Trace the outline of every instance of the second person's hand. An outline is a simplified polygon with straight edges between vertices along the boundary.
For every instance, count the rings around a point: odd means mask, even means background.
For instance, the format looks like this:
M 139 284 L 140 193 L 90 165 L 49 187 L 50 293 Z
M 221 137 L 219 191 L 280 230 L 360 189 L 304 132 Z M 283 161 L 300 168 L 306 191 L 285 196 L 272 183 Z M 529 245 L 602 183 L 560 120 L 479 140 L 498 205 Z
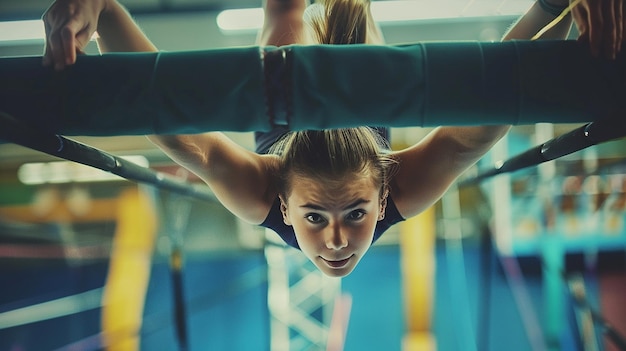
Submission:
M 614 60 L 621 49 L 625 29 L 624 22 L 625 17 L 624 12 L 626 9 L 623 4 L 623 0 L 583 0 L 572 8 L 572 15 L 579 32 L 578 40 L 589 43 L 592 55 L 596 57 L 602 57 Z
M 43 65 L 48 66 L 53 66 L 55 70 L 62 70 L 67 66 L 75 63 L 77 54 L 82 54 L 84 50 L 97 28 L 99 16 L 106 8 L 108 0 L 56 0 L 46 11 L 42 17 L 44 24 L 46 40 L 43 58 Z

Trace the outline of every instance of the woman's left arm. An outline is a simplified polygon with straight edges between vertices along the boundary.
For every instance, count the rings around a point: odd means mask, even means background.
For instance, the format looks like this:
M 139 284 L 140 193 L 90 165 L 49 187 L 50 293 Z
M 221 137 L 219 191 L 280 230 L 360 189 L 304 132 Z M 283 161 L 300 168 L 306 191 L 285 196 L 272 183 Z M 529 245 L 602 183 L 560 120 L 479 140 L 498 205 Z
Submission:
M 436 128 L 417 144 L 409 148 L 396 152 L 395 157 L 399 160 L 400 166 L 391 183 L 391 195 L 401 215 L 405 218 L 413 216 L 421 212 L 438 201 L 458 177 L 481 158 L 492 146 L 508 132 L 510 125 L 491 125 L 487 126 L 456 127 L 450 126 Z M 529 39 L 556 17 L 546 11 L 536 2 L 506 33 L 503 40 L 520 39 Z M 558 39 L 564 39 L 568 35 L 572 22 L 569 15 L 541 38 Z
M 394 156 L 399 162 L 398 170 L 390 182 L 390 194 L 399 212 L 405 219 L 418 214 L 437 202 L 441 197 L 463 172 L 478 161 L 494 144 L 508 132 L 510 126 L 476 126 L 474 127 L 440 127 L 435 129 L 418 143 L 406 149 L 394 152 Z
M 540 5 L 538 0 L 527 10 L 527 12 L 518 19 L 505 34 L 502 39 L 503 41 L 516 39 L 525 40 L 530 39 L 557 17 L 555 13 L 549 12 Z M 542 35 L 540 39 L 566 39 L 572 27 L 572 15 L 568 14 L 554 26 Z M 553 7 L 563 7 L 569 4 L 569 0 L 545 0 Z
M 626 10 L 622 0 L 579 0 L 570 12 L 553 27 L 542 35 L 540 39 L 563 39 L 567 37 L 574 22 L 578 30 L 578 40 L 587 43 L 592 54 L 596 57 L 602 57 L 614 60 L 621 50 L 622 42 L 626 34 L 626 26 L 624 25 Z M 504 36 L 502 40 L 521 39 L 530 39 L 540 30 L 554 20 L 560 11 L 571 4 L 569 0 L 542 0 L 543 7 L 538 0 L 512 27 Z M 572 5 L 575 0 L 571 0 Z

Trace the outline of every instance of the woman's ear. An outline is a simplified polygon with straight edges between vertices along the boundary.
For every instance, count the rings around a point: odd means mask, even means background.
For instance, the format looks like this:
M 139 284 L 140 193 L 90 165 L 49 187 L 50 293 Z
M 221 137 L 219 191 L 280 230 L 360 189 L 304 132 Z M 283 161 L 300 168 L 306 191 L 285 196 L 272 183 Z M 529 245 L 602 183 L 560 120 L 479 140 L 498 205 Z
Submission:
M 280 204 L 280 208 L 283 219 L 284 224 L 290 226 L 292 225 L 290 220 L 288 214 L 287 202 L 286 201 L 282 195 L 279 195 Z

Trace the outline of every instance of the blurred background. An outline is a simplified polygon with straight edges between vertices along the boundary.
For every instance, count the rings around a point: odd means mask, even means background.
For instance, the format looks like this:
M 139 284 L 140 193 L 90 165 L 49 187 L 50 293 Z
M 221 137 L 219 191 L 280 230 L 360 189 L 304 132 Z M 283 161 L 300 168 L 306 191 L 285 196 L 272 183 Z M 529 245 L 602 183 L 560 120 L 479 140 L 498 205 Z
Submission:
M 363 350 L 618 350 L 626 330 L 626 171 L 624 139 L 599 145 L 540 166 L 491 179 L 477 185 L 454 187 L 435 207 L 418 217 L 394 227 L 379 240 L 351 275 L 340 280 L 323 277 L 295 250 L 285 248 L 272 233 L 239 221 L 216 201 L 200 201 L 141 185 L 9 143 L 0 143 L 0 350 Z M 161 51 L 197 50 L 253 45 L 261 21 L 260 0 L 120 0 Z M 525 0 L 408 0 L 373 2 L 373 11 L 389 44 L 447 40 L 496 41 L 533 2 Z M 0 0 L 0 57 L 41 55 L 44 43 L 40 17 L 51 2 L 47 0 Z M 74 139 L 192 183 L 199 180 L 181 170 L 144 137 L 82 137 Z M 543 125 L 517 127 L 465 177 L 574 128 L 578 125 Z M 419 141 L 429 128 L 392 129 L 393 148 L 398 149 Z M 253 138 L 247 133 L 228 133 L 235 141 L 252 150 Z M 98 54 L 93 41 L 86 52 Z

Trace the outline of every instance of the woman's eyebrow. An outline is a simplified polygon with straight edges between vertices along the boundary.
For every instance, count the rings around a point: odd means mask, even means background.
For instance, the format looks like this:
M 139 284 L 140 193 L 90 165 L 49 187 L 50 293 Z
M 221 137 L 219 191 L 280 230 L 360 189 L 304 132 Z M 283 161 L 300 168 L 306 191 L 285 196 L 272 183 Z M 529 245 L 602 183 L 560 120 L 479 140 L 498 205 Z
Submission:
M 344 206 L 343 210 L 347 210 L 352 208 L 357 207 L 362 204 L 371 202 L 370 201 L 370 200 L 359 198 L 345 207 Z M 322 206 L 315 204 L 311 203 L 307 203 L 299 207 L 303 208 L 312 209 L 312 210 L 327 211 L 327 209 Z
M 310 203 L 306 203 L 306 204 L 299 206 L 302 208 L 306 208 L 314 210 L 325 211 L 327 210 L 323 207 L 322 206 Z

